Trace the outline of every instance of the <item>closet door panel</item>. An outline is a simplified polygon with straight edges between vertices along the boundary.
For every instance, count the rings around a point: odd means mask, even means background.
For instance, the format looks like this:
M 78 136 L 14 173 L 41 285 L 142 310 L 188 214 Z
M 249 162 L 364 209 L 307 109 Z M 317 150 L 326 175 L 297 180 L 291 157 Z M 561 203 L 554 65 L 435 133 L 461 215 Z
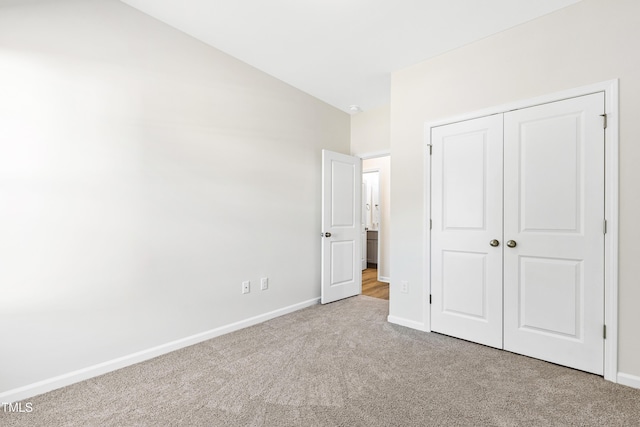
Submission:
M 504 349 L 598 374 L 603 373 L 604 236 L 603 232 L 604 210 L 604 132 L 600 115 L 604 112 L 604 93 L 590 95 L 505 113 L 504 171 L 505 175 L 504 239 L 515 242 L 515 247 L 504 247 Z
M 490 241 L 502 241 L 502 114 L 439 127 L 432 129 L 432 173 L 431 202 L 432 235 L 431 292 L 432 298 L 431 327 L 435 331 L 502 349 L 502 245 L 491 246 Z

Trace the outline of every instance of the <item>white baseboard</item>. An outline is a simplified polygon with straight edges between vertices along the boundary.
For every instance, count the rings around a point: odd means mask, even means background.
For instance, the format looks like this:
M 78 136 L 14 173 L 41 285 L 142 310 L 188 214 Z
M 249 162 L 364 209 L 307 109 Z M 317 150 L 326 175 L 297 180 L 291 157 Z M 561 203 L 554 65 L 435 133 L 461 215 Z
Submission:
M 386 283 L 390 283 L 390 278 L 388 277 L 383 276 L 379 276 L 378 281 Z
M 264 322 L 268 320 L 318 304 L 321 298 L 316 298 L 227 325 L 177 340 L 151 348 L 75 371 L 4 392 L 0 394 L 0 403 L 11 403 L 23 400 L 88 379 L 138 363 L 145 361 L 182 348 L 186 347 L 235 331 Z
M 390 315 L 387 317 L 388 322 L 402 326 L 421 331 L 425 332 L 429 332 L 423 323 L 418 322 Z
M 617 377 L 617 382 L 620 384 L 634 388 L 639 389 L 640 389 L 640 377 L 628 374 L 618 372 Z

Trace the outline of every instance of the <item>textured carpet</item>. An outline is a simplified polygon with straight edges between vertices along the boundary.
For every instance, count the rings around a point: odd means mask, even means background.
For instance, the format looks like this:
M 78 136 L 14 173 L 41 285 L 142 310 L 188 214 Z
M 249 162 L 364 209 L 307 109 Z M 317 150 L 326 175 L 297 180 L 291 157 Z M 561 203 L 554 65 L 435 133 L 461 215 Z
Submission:
M 0 426 L 175 426 L 182 425 L 205 426 L 640 426 L 640 391 L 605 381 L 600 377 L 440 335 L 424 333 L 386 323 L 388 301 L 360 296 L 324 306 L 315 306 L 139 364 L 30 399 L 33 409 L 31 413 L 0 413 Z

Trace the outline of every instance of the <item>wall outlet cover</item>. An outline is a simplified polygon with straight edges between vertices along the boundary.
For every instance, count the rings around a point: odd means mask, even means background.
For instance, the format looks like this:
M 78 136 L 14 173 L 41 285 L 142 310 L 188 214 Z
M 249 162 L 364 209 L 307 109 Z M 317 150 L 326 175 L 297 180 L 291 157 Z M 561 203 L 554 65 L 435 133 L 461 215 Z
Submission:
M 408 281 L 401 281 L 400 291 L 403 293 L 408 293 Z

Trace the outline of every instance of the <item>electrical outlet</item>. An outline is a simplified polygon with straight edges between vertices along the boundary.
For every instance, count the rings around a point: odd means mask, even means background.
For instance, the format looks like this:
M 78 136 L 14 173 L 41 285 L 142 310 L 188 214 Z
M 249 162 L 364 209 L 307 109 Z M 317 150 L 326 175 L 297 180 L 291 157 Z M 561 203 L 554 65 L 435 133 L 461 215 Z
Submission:
M 250 281 L 243 281 L 242 284 L 242 293 L 245 294 L 250 293 Z
M 408 281 L 401 281 L 400 291 L 403 293 L 407 293 L 409 292 L 409 288 Z
M 263 290 L 263 291 L 268 289 L 268 278 L 264 277 L 265 278 L 261 278 L 261 290 Z

